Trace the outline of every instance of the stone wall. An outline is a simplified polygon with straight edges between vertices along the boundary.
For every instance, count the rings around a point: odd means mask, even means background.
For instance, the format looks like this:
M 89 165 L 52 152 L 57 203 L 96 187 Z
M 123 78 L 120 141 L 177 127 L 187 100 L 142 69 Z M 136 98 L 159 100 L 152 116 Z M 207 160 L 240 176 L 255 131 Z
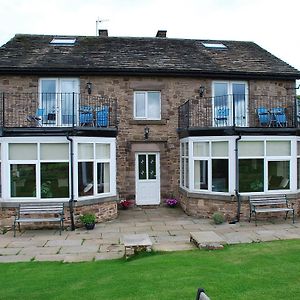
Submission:
M 228 221 L 236 219 L 237 213 L 237 201 L 235 196 L 216 196 L 189 194 L 184 191 L 180 191 L 180 204 L 182 208 L 188 215 L 201 218 L 211 218 L 214 212 L 219 212 L 223 214 Z M 249 220 L 249 202 L 247 197 L 241 197 L 240 220 L 245 221 Z M 295 216 L 300 216 L 300 195 L 288 195 L 288 198 L 291 204 L 292 203 L 295 210 Z M 280 217 L 285 217 L 285 213 L 269 213 L 267 214 L 258 214 L 257 217 L 259 219 L 264 219 L 272 217 Z
M 106 201 L 108 202 L 103 202 L 92 204 L 87 204 L 76 202 L 74 209 L 74 219 L 76 227 L 81 227 L 83 226 L 80 221 L 79 216 L 85 213 L 93 213 L 96 215 L 97 221 L 95 222 L 100 223 L 105 222 L 111 220 L 116 219 L 118 215 L 117 205 L 117 201 Z M 9 228 L 13 225 L 14 217 L 16 213 L 16 208 L 12 207 L 0 207 L 0 228 Z M 29 225 L 21 224 L 22 228 L 27 227 L 35 229 L 41 227 L 51 227 L 49 228 L 57 227 L 57 225 L 52 223 L 44 224 L 40 225 L 39 223 L 33 223 Z M 65 228 L 70 227 L 71 225 L 70 217 L 70 213 L 68 203 L 65 203 Z M 45 215 L 40 216 L 45 218 Z M 35 218 L 39 216 L 36 214 Z

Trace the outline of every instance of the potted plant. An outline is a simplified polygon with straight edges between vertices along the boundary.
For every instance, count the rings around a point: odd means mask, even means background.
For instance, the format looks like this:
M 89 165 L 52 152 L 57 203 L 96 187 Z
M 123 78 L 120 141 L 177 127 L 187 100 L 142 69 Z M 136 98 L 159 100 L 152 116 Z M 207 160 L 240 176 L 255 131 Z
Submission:
M 81 214 L 80 219 L 81 221 L 84 225 L 87 230 L 91 230 L 94 229 L 96 221 L 96 217 L 94 213 L 86 213 L 82 215 Z
M 165 201 L 167 205 L 167 206 L 173 208 L 177 206 L 178 202 L 179 201 L 175 198 L 169 198 Z
M 120 208 L 124 209 L 124 210 L 129 208 L 129 207 L 131 203 L 129 200 L 123 199 L 124 200 L 120 200 L 119 204 Z

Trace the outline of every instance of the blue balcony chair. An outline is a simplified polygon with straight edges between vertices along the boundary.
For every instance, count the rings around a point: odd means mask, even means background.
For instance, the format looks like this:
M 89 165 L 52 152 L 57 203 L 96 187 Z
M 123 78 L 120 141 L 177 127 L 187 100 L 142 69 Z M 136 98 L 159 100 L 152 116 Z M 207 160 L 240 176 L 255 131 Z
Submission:
M 98 110 L 96 114 L 97 122 L 97 127 L 108 127 L 109 112 L 109 108 L 108 106 L 104 106 L 99 110 Z
M 264 127 L 271 126 L 272 119 L 270 114 L 268 110 L 264 107 L 260 107 L 256 109 L 256 112 L 259 120 L 260 126 Z
M 80 107 L 79 118 L 80 126 L 92 126 L 94 122 L 93 111 L 91 106 L 82 106 Z
M 287 127 L 287 120 L 285 112 L 285 108 L 279 107 L 275 108 L 272 108 L 271 111 L 272 116 L 273 114 L 274 122 L 274 126 L 279 127 Z
M 217 108 L 215 112 L 215 120 L 216 126 L 227 126 L 228 122 L 229 114 L 229 108 L 225 107 L 219 107 L 221 108 Z
M 93 125 L 93 114 L 88 112 L 81 112 L 80 115 L 80 126 L 89 126 Z
M 43 123 L 43 120 L 45 109 L 41 108 L 38 108 L 36 111 L 35 115 L 28 115 L 27 117 L 27 121 L 30 122 L 31 125 L 35 127 L 41 127 Z

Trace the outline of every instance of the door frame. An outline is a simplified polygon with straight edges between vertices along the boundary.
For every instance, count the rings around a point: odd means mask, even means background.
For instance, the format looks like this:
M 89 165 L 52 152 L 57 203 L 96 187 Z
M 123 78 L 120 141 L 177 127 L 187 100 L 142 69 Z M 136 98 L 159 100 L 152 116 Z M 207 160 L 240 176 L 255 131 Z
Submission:
M 47 80 L 51 80 L 55 81 L 56 88 L 55 95 L 55 107 L 53 108 L 53 112 L 56 116 L 55 121 L 55 123 L 47 124 L 43 124 L 43 126 L 52 126 L 67 127 L 71 125 L 69 124 L 62 124 L 62 89 L 61 89 L 63 80 L 64 81 L 74 81 L 75 83 L 74 91 L 73 91 L 77 97 L 74 110 L 75 112 L 75 117 L 77 113 L 77 117 L 74 120 L 76 124 L 78 123 L 78 119 L 79 117 L 77 111 L 78 113 L 79 102 L 79 98 L 78 96 L 80 88 L 80 82 L 79 78 L 73 77 L 42 77 L 44 78 L 39 78 L 39 108 L 43 108 L 42 99 L 42 81 Z
M 244 84 L 245 86 L 245 125 L 242 127 L 247 127 L 248 125 L 248 120 L 249 90 L 249 86 L 247 81 L 237 80 L 216 80 L 212 81 L 212 105 L 212 120 L 214 128 L 215 126 L 215 121 L 214 123 L 215 117 L 215 93 L 214 84 L 217 83 L 222 83 L 227 85 L 227 106 L 229 109 L 229 118 L 228 122 L 229 126 L 231 126 L 237 121 L 233 119 L 233 84 Z
M 135 199 L 136 205 L 159 205 L 161 201 L 161 193 L 160 166 L 160 152 L 154 151 L 137 151 L 139 152 L 135 152 Z M 157 201 L 154 203 L 140 203 L 138 197 L 138 184 L 140 180 L 139 181 L 138 158 L 139 155 L 146 155 L 147 157 L 147 162 L 148 160 L 148 155 L 156 155 L 156 177 L 155 181 L 157 181 L 158 193 Z M 148 165 L 146 162 L 146 174 L 148 178 Z M 147 179 L 145 180 L 149 181 L 153 181 L 155 180 Z

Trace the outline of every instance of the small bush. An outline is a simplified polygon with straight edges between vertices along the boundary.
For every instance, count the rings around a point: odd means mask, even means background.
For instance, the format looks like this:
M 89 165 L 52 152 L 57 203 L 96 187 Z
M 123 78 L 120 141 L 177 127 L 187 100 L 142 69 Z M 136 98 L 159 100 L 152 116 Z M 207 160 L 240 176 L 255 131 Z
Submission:
M 219 212 L 215 212 L 212 217 L 215 224 L 221 224 L 225 222 L 225 220 L 224 215 Z

